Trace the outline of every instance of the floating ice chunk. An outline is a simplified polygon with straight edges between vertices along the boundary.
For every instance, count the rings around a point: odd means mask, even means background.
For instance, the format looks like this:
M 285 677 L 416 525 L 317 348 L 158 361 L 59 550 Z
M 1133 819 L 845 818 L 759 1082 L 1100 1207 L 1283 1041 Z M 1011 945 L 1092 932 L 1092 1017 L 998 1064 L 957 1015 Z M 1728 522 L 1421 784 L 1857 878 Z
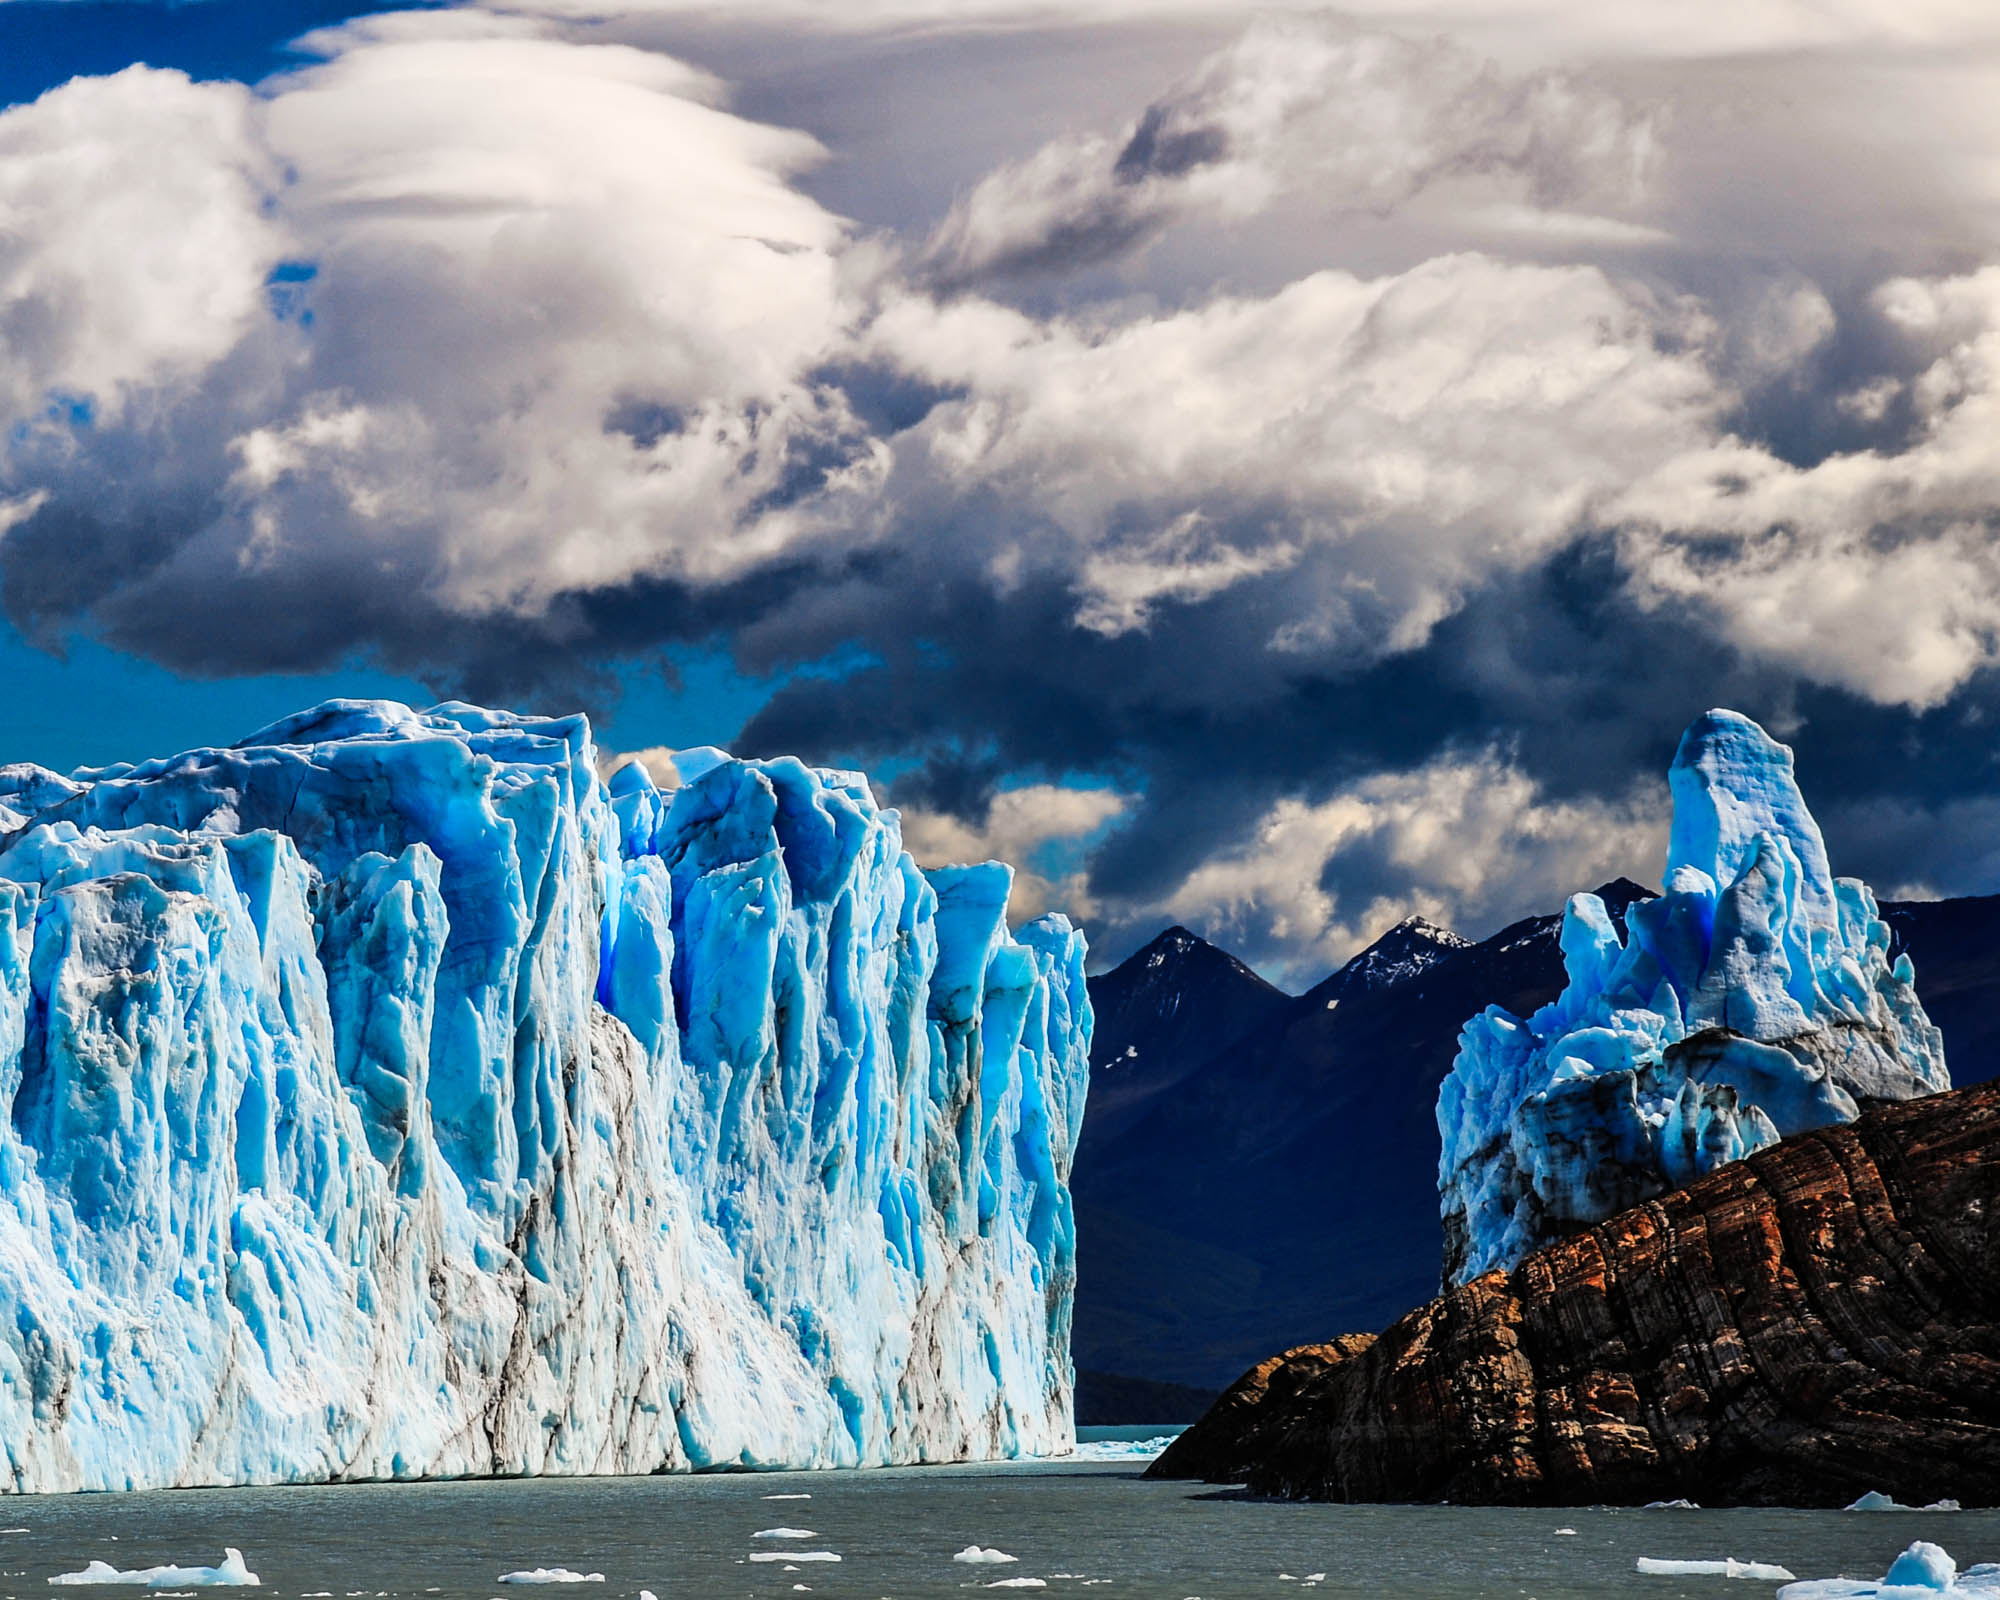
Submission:
M 779 1527 L 757 1531 L 750 1536 L 754 1539 L 797 1540 L 814 1538 L 818 1535 L 812 1530 L 786 1527 Z
M 1637 1571 L 1645 1574 L 1679 1576 L 1716 1576 L 1757 1581 L 1788 1583 L 1793 1581 L 1796 1575 L 1779 1565 L 1726 1558 L 1722 1560 L 1681 1560 L 1640 1557 L 1637 1561 Z
M 766 1501 L 799 1501 L 812 1499 L 812 1495 L 808 1493 L 780 1493 L 767 1495 L 760 1497 Z
M 564 1567 L 524 1569 L 501 1575 L 497 1581 L 504 1584 L 567 1584 L 605 1581 L 603 1573 L 580 1573 Z
M 1957 1600 L 1985 1600 L 2000 1593 L 2000 1565 L 1981 1563 L 1960 1573 L 1953 1558 L 1935 1543 L 1915 1541 L 1898 1557 L 1882 1579 L 1873 1581 L 1838 1578 L 1791 1583 L 1779 1591 L 1779 1600 L 1923 1600 L 1927 1597 L 1947 1596 Z
M 952 1560 L 966 1564 L 1002 1564 L 1015 1563 L 1019 1558 L 995 1548 L 984 1548 L 973 1544 L 953 1554 Z
M 1870 1490 L 1844 1509 L 1851 1511 L 1905 1511 L 1956 1512 L 1962 1510 L 1960 1502 L 1955 1499 L 1944 1499 L 1921 1506 L 1906 1505 L 1878 1491 Z
M 1562 1527 L 1552 1531 L 1554 1536 L 1576 1536 L 1577 1532 L 1574 1528 L 1566 1527 Z
M 1035 1577 L 1013 1577 L 988 1583 L 984 1587 L 991 1589 L 1039 1589 L 1047 1587 L 1046 1580 Z
M 1325 1581 L 1327 1575 L 1324 1571 L 1308 1574 L 1302 1581 L 1306 1583 L 1318 1584 Z
M 835 1563 L 841 1561 L 842 1557 L 836 1553 L 825 1551 L 804 1551 L 778 1551 L 752 1552 L 747 1559 L 753 1563 L 809 1562 Z
M 643 1589 L 639 1591 L 638 1600 L 658 1600 L 658 1597 L 650 1590 Z
M 1699 1504 L 1685 1498 L 1650 1502 L 1642 1508 L 1649 1510 L 1700 1510 Z
M 248 1570 L 240 1551 L 233 1547 L 226 1547 L 223 1562 L 215 1567 L 162 1565 L 141 1569 L 120 1570 L 101 1560 L 92 1560 L 83 1571 L 54 1575 L 47 1580 L 52 1586 L 138 1586 L 154 1589 L 209 1587 L 260 1586 L 259 1576 Z

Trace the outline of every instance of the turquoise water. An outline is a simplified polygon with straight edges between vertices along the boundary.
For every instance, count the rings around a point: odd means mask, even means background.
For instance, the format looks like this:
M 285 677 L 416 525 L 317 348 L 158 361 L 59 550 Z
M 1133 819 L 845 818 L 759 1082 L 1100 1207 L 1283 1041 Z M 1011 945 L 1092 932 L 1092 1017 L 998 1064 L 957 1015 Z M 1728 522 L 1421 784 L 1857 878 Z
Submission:
M 1316 1593 L 1376 1597 L 1640 1597 L 1751 1600 L 1776 1588 L 1759 1582 L 1639 1576 L 1637 1557 L 1751 1559 L 1785 1565 L 1800 1577 L 1877 1576 L 1912 1538 L 1936 1539 L 1964 1564 L 2000 1558 L 2000 1513 L 1675 1512 L 1327 1506 L 1260 1502 L 1200 1485 L 1143 1483 L 1130 1463 L 1042 1463 L 841 1473 L 475 1482 L 14 1498 L 1 1509 L 0 1552 L 0 1594 L 38 1597 L 128 1594 L 132 1590 L 50 1589 L 46 1579 L 100 1557 L 119 1567 L 219 1562 L 224 1545 L 237 1545 L 273 1600 L 635 1600 L 642 1588 L 665 1600 L 707 1596 L 783 1600 L 798 1593 L 866 1600 L 965 1595 L 1004 1577 L 1041 1577 L 1048 1593 L 1167 1600 Z M 840 1553 L 839 1564 L 749 1563 L 749 1554 L 776 1545 L 750 1536 L 780 1525 L 814 1532 L 800 1548 Z M 500 1587 L 500 1573 L 552 1565 L 604 1574 L 604 1582 L 560 1588 Z M 952 1553 L 974 1543 L 1017 1555 L 1015 1565 L 970 1567 L 952 1562 Z

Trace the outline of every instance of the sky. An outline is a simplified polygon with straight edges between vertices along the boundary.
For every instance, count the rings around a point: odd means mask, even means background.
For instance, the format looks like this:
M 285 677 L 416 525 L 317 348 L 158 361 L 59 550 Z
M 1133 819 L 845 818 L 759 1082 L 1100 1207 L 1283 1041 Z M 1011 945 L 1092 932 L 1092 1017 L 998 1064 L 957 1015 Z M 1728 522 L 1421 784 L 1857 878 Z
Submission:
M 1413 913 L 1478 936 L 1615 875 L 1656 882 L 1667 831 L 1665 768 L 1685 723 L 1712 704 L 1746 711 L 1790 743 L 1836 867 L 1895 897 L 2000 892 L 2000 11 L 1983 0 L 1739 0 L 1638 7 L 1565 0 L 1358 0 L 1346 10 L 1185 0 L 522 0 L 377 11 L 334 0 L 0 0 L 0 756 L 67 768 L 226 740 L 334 693 L 590 711 L 609 750 L 664 752 L 698 742 L 866 769 L 925 862 L 999 855 L 1017 864 L 1016 915 L 1063 909 L 1090 931 L 1099 967 L 1178 920 L 1297 987 Z

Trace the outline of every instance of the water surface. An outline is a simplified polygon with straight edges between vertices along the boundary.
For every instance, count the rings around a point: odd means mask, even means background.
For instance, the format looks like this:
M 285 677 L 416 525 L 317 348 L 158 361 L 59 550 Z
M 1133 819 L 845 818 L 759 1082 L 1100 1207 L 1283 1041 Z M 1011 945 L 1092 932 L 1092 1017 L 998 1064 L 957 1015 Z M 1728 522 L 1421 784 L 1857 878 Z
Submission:
M 1741 1600 L 1773 1594 L 1774 1585 L 1737 1580 L 1645 1577 L 1634 1572 L 1637 1557 L 1751 1559 L 1785 1565 L 1800 1577 L 1877 1576 L 1912 1538 L 1937 1540 L 1964 1565 L 2000 1558 L 2000 1513 L 1855 1513 L 1776 1511 L 1501 1510 L 1441 1507 L 1353 1507 L 1262 1502 L 1202 1485 L 1142 1482 L 1133 1464 L 1061 1462 L 848 1472 L 346 1486 L 13 1498 L 0 1503 L 0 1543 L 0 1596 L 135 1596 L 133 1589 L 50 1589 L 46 1579 L 100 1557 L 121 1568 L 219 1561 L 224 1545 L 240 1546 L 271 1600 L 634 1600 L 642 1588 L 657 1596 L 776 1600 L 799 1593 L 870 1600 L 967 1595 L 1003 1577 L 1042 1577 L 1047 1593 L 1171 1600 L 1302 1595 L 1560 1600 L 1615 1596 Z M 799 1548 L 839 1552 L 840 1564 L 750 1564 L 750 1553 L 783 1546 L 751 1535 L 780 1525 L 813 1531 Z M 602 1584 L 501 1588 L 500 1573 L 555 1565 L 605 1575 Z M 1018 1556 L 1013 1565 L 968 1568 L 951 1554 L 974 1543 Z

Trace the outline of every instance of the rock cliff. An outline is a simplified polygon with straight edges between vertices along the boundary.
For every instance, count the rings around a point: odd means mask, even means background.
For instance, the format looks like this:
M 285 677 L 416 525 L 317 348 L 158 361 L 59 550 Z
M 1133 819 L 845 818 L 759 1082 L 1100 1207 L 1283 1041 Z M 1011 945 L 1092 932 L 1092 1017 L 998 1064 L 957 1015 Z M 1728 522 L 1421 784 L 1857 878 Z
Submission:
M 1366 1346 L 1310 1346 L 1256 1368 L 1151 1469 L 1151 1475 L 1245 1482 L 1262 1494 L 1335 1500 L 1542 1504 L 1635 1503 L 1680 1498 L 1715 1504 L 1845 1505 L 1872 1488 L 1914 1505 L 1954 1496 L 1969 1505 L 2000 1505 L 2000 1084 L 1879 1107 L 1856 1122 L 1800 1134 L 1532 1254 L 1510 1273 L 1488 1272 L 1414 1311 Z

